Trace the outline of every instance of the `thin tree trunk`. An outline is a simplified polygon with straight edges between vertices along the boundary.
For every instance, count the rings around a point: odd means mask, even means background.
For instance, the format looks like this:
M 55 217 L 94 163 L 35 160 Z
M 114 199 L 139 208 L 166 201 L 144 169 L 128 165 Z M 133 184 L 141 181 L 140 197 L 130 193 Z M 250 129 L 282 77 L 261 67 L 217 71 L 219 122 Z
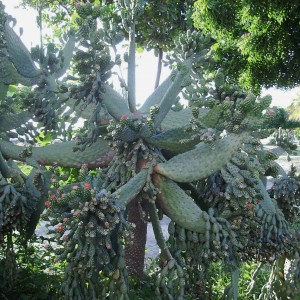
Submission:
M 159 47 L 158 59 L 157 72 L 155 84 L 154 90 L 155 89 L 159 86 L 161 74 L 162 66 L 163 50 L 160 48 Z
M 144 270 L 145 250 L 147 231 L 148 207 L 148 203 L 139 196 L 137 196 L 130 204 L 128 208 L 128 221 L 136 225 L 133 231 L 133 237 L 130 242 L 125 245 L 125 258 L 128 271 L 129 275 L 134 276 L 141 278 L 144 277 Z

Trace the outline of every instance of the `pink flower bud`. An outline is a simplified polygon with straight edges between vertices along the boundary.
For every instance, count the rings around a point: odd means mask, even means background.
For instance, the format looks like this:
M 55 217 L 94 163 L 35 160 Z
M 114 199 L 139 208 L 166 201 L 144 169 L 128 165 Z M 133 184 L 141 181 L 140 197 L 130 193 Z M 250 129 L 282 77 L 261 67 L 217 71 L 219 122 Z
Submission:
M 84 183 L 84 189 L 89 189 L 91 186 L 89 183 Z
M 55 200 L 56 199 L 56 195 L 55 194 L 51 194 L 50 197 L 51 200 Z

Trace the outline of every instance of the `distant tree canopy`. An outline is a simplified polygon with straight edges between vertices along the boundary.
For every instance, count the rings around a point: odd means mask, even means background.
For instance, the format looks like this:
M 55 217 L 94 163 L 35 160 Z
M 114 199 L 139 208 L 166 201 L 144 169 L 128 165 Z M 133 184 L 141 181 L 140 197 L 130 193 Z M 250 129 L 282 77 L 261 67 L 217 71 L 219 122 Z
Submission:
M 196 1 L 190 0 L 181 0 L 177 1 L 163 0 L 146 0 L 141 7 L 141 14 L 137 15 L 136 28 L 137 42 L 139 47 L 150 49 L 158 49 L 167 50 L 173 47 L 175 37 L 181 32 L 194 26 L 191 19 L 193 4 Z M 115 10 L 114 0 L 92 0 L 88 1 L 84 0 L 47 0 L 43 1 L 37 0 L 22 0 L 20 5 L 42 10 L 43 20 L 52 25 L 58 36 L 63 28 L 70 25 L 69 21 L 76 18 L 76 6 L 82 3 L 90 2 L 101 10 L 102 17 L 105 16 L 115 23 L 116 26 L 126 27 L 126 24 L 122 24 L 120 12 Z
M 262 86 L 267 87 L 276 86 L 282 88 L 290 88 L 296 86 L 300 83 L 300 28 L 299 24 L 300 20 L 300 2 L 297 0 L 280 1 L 276 0 L 234 0 L 230 1 L 222 0 L 198 0 L 195 4 L 195 11 L 193 17 L 196 27 L 206 33 L 211 33 L 216 42 L 214 46 L 216 57 L 220 65 L 225 71 L 228 79 L 233 82 L 237 82 L 247 89 L 259 93 Z
M 300 94 L 297 95 L 299 96 L 295 99 L 293 101 L 287 108 L 287 110 L 289 113 L 289 117 L 292 119 L 299 119 L 300 117 Z
M 162 52 L 171 49 L 176 36 L 181 32 L 195 27 L 206 34 L 211 34 L 215 42 L 213 46 L 217 63 L 215 68 L 222 68 L 228 81 L 238 84 L 249 91 L 259 94 L 262 87 L 276 86 L 280 88 L 291 88 L 300 84 L 300 18 L 299 14 L 300 4 L 298 0 L 279 1 L 261 0 L 233 0 L 229 1 L 219 0 L 182 0 L 178 1 L 162 0 L 148 0 L 143 2 L 143 14 L 136 17 L 136 39 L 138 47 L 158 50 L 162 58 Z M 43 1 L 35 0 L 22 0 L 23 5 L 42 9 L 41 15 L 48 25 L 52 25 L 57 37 L 70 26 L 70 20 L 74 25 L 76 17 L 76 4 L 88 2 L 75 0 L 47 0 Z M 89 2 L 99 6 L 102 16 L 105 15 L 114 22 L 116 26 L 123 28 L 120 14 L 114 10 L 113 0 L 94 0 Z

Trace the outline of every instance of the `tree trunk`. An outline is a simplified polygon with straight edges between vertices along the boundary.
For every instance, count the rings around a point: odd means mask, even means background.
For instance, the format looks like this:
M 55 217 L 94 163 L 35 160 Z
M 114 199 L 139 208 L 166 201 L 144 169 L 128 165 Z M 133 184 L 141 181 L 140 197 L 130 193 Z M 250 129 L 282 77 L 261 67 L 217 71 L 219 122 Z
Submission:
M 144 277 L 144 270 L 145 250 L 147 231 L 148 207 L 147 202 L 142 200 L 140 195 L 129 204 L 128 210 L 128 221 L 136 225 L 133 231 L 133 237 L 125 246 L 125 258 L 128 271 L 129 275 L 141 278 Z

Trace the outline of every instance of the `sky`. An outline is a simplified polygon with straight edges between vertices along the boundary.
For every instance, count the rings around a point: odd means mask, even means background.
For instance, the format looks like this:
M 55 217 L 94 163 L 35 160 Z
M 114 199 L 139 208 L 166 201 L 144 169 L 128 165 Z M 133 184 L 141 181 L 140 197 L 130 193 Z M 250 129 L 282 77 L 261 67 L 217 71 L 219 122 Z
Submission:
M 16 32 L 19 33 L 19 27 L 23 27 L 23 33 L 21 37 L 25 45 L 29 48 L 39 43 L 39 31 L 35 23 L 36 17 L 36 11 L 29 9 L 25 10 L 20 8 L 16 9 L 14 8 L 19 4 L 20 0 L 2 0 L 2 2 L 6 7 L 6 12 L 10 14 L 18 20 L 17 24 L 15 28 Z M 136 86 L 137 102 L 142 103 L 147 97 L 153 91 L 156 73 L 157 59 L 154 57 L 152 52 L 145 52 L 139 55 L 137 60 L 136 81 L 137 79 Z M 292 100 L 296 98 L 300 93 L 300 87 L 287 90 L 279 90 L 275 88 L 265 89 L 262 92 L 262 96 L 269 94 L 272 95 L 273 100 L 271 105 L 276 106 L 286 107 L 291 104 Z M 169 70 L 166 68 L 162 70 L 161 81 L 169 75 Z

